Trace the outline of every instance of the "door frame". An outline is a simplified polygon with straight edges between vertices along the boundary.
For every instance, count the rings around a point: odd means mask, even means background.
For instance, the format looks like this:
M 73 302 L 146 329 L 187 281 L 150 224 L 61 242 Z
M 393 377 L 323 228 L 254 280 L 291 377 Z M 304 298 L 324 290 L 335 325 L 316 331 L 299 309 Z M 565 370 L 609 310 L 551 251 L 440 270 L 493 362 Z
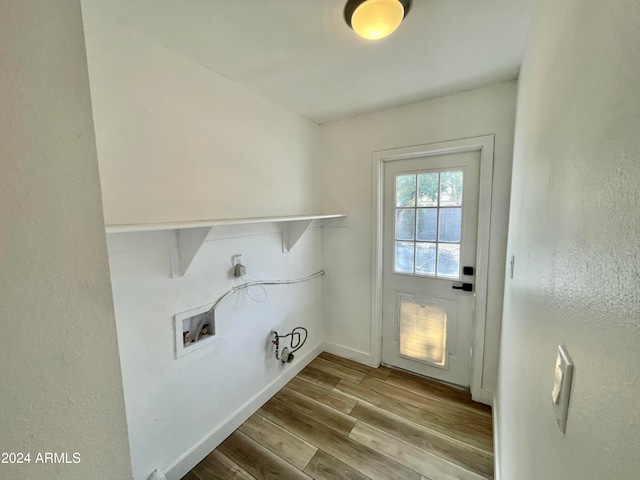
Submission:
M 387 162 L 463 152 L 478 151 L 480 156 L 480 168 L 478 210 L 478 228 L 476 264 L 474 308 L 474 336 L 471 363 L 472 372 L 470 388 L 473 400 L 486 404 L 491 405 L 493 400 L 493 393 L 482 388 L 485 340 L 486 316 L 492 198 L 492 189 L 495 135 L 482 136 L 373 152 L 372 157 L 373 186 L 372 191 L 372 226 L 372 305 L 371 352 L 375 364 L 380 364 L 382 355 L 382 319 L 383 217 L 384 167 Z

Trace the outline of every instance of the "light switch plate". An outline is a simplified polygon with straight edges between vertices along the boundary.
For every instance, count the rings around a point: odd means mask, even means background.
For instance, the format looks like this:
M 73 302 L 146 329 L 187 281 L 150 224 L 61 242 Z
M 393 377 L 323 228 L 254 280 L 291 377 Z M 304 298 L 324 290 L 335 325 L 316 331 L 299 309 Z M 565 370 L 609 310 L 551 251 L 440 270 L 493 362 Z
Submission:
M 558 348 L 554 378 L 554 383 L 551 397 L 554 411 L 559 428 L 564 434 L 566 431 L 566 426 L 568 409 L 573 369 L 573 364 L 564 346 L 559 345 Z

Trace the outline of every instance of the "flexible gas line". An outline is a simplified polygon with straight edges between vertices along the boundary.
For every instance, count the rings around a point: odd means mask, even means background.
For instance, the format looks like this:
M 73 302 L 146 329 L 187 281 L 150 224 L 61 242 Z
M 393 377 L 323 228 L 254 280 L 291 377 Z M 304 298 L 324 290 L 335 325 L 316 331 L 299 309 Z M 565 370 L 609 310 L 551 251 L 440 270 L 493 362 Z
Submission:
M 306 328 L 299 326 L 294 328 L 291 332 L 285 335 L 280 335 L 276 329 L 271 332 L 274 336 L 272 342 L 275 346 L 275 357 L 283 363 L 291 363 L 294 358 L 294 353 L 301 349 L 308 337 L 308 332 Z M 289 344 L 290 344 L 290 348 L 286 346 L 282 349 L 282 354 L 280 354 L 280 346 L 281 340 L 288 337 L 291 337 Z M 304 338 L 302 338 L 302 334 L 300 332 L 304 332 Z

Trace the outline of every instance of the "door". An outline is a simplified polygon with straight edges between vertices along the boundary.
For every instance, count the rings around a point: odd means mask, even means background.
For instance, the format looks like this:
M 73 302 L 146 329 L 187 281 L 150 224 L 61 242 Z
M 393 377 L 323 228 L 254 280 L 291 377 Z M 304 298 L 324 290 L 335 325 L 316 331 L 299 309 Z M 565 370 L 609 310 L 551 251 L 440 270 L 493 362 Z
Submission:
M 472 151 L 386 162 L 384 169 L 383 239 L 383 299 L 382 362 L 457 385 L 469 387 L 471 379 L 471 351 L 474 333 L 474 301 L 473 284 L 476 262 L 478 222 L 478 204 L 480 152 Z

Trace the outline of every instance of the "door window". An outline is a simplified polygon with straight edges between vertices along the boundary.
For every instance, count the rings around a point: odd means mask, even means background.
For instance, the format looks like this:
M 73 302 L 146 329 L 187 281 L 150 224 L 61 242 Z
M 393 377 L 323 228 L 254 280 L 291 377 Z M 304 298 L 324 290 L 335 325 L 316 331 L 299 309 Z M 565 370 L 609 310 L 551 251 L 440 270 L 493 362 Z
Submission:
M 463 198 L 463 172 L 459 170 L 452 171 L 425 172 L 406 174 L 396 174 L 395 179 L 395 224 L 394 273 L 398 273 L 455 279 L 460 278 L 460 252 Z

